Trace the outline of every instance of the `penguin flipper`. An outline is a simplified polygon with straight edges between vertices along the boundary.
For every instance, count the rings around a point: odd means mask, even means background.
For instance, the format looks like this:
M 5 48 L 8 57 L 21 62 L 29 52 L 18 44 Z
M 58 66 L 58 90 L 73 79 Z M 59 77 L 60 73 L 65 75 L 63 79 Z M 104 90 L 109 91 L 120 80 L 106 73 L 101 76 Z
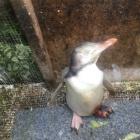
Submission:
M 104 75 L 103 82 L 104 87 L 108 90 L 111 95 L 115 95 L 115 90 L 110 81 L 108 79 L 107 81 L 107 77 L 106 79 Z

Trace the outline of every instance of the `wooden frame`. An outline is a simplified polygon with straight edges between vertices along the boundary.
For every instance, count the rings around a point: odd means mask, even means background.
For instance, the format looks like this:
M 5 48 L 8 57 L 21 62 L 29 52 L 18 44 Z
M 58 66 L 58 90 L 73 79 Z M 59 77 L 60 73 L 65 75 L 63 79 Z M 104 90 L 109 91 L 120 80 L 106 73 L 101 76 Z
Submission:
M 17 17 L 20 23 L 22 28 L 25 33 L 27 39 L 30 47 L 33 53 L 35 59 L 37 63 L 45 81 L 52 83 L 54 83 L 55 79 L 52 67 L 52 65 L 47 49 L 47 47 L 43 38 L 42 32 L 35 13 L 33 5 L 31 0 L 10 0 L 11 3 Z

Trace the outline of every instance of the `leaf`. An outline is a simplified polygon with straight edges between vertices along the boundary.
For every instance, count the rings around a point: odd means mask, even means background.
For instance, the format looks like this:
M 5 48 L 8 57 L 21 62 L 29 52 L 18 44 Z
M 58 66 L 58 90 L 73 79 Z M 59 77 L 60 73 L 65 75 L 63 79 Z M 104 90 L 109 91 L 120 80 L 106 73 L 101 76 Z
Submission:
M 7 68 L 9 72 L 10 70 L 11 72 L 12 68 L 11 63 L 10 65 L 9 63 Z
M 14 56 L 11 60 L 14 62 L 18 62 L 18 59 L 15 57 Z
M 137 134 L 132 132 L 128 134 L 127 134 L 124 139 L 121 140 L 133 140 L 139 137 L 140 137 L 140 134 Z
M 6 101 L 4 100 L 2 100 L 2 104 L 5 105 L 6 103 Z
M 11 48 L 9 46 L 5 46 L 4 50 L 4 54 L 9 53 L 7 52 L 11 52 Z
M 29 65 L 28 64 L 25 64 L 24 63 L 23 68 L 28 69 L 29 69 Z
M 12 69 L 15 73 L 17 70 L 18 72 L 19 66 L 14 64 Z
M 23 60 L 24 60 L 24 57 L 26 56 L 24 56 L 20 54 L 19 53 L 18 59 Z
M 108 121 L 100 122 L 102 121 L 93 121 L 95 120 L 91 121 L 91 127 L 94 128 L 99 128 L 100 127 L 108 124 Z
M 13 53 L 9 52 L 5 55 L 9 58 L 11 58 L 12 54 Z

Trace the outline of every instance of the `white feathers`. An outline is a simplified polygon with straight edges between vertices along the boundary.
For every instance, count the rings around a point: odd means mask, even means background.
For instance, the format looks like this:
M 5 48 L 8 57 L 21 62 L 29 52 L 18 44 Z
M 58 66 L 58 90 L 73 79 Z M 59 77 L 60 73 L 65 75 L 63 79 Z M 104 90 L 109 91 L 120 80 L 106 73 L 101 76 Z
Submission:
M 95 65 L 97 64 L 89 64 L 91 65 L 87 65 L 85 68 L 81 69 L 82 70 L 78 72 L 77 78 L 82 82 L 86 84 L 92 84 L 90 85 L 95 86 L 101 84 L 103 80 L 103 72 L 99 70 L 99 68 Z
M 102 85 L 103 77 L 103 73 L 98 68 L 95 64 L 90 64 L 85 67 L 80 71 L 79 71 L 77 75 L 67 79 L 66 81 L 67 87 L 68 92 L 67 93 L 66 99 L 69 106 L 73 111 L 82 116 L 87 116 L 93 113 L 92 111 L 100 104 L 103 98 L 103 83 Z

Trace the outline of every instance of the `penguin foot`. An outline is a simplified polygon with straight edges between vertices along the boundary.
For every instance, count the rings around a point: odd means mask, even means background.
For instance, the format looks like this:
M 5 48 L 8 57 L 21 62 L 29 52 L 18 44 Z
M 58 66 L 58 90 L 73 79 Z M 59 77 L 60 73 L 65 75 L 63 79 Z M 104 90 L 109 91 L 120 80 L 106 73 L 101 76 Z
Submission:
M 71 125 L 71 129 L 75 131 L 76 133 L 77 135 L 78 133 L 78 131 L 81 125 L 83 125 L 83 121 L 81 117 L 75 113 L 73 113 L 73 116 Z
M 112 107 L 104 105 L 102 105 L 100 106 L 101 110 L 108 112 L 110 114 L 115 112 L 113 110 Z
M 112 108 L 104 105 L 103 105 L 99 107 L 94 111 L 94 115 L 102 118 L 108 118 L 110 114 L 114 112 Z

